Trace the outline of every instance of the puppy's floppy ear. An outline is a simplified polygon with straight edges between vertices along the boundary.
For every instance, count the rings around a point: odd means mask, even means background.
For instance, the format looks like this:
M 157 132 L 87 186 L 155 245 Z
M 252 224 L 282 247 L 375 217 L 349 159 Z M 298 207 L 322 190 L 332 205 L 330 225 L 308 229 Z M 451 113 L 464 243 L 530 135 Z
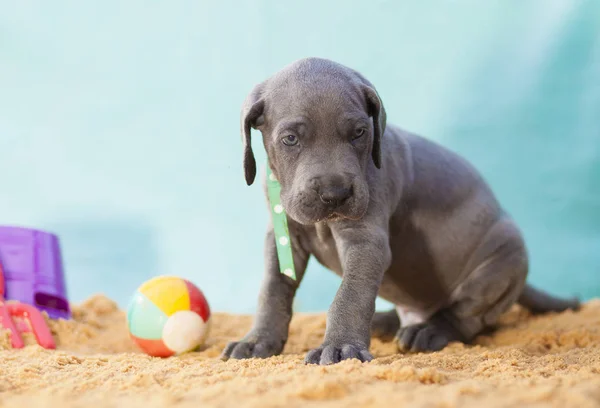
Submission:
M 256 176 L 256 163 L 251 144 L 251 128 L 255 128 L 264 122 L 263 118 L 264 108 L 264 101 L 261 97 L 262 89 L 262 84 L 258 84 L 246 98 L 243 104 L 241 112 L 241 131 L 244 148 L 244 153 L 243 164 L 247 185 L 251 185 L 254 181 Z
M 381 168 L 381 140 L 385 131 L 386 125 L 386 113 L 382 101 L 374 87 L 369 83 L 363 85 L 363 92 L 364 92 L 367 104 L 368 113 L 373 119 L 374 130 L 372 152 L 372 158 L 375 165 L 378 169 Z

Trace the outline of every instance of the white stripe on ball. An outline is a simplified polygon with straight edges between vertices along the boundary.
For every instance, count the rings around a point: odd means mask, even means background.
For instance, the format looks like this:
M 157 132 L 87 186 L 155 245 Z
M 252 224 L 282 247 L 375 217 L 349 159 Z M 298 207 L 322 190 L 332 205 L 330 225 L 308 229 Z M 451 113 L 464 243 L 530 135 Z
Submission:
M 163 328 L 162 337 L 165 346 L 177 354 L 184 353 L 192 350 L 201 345 L 204 339 L 207 327 L 200 315 L 192 311 L 177 311 L 167 319 Z

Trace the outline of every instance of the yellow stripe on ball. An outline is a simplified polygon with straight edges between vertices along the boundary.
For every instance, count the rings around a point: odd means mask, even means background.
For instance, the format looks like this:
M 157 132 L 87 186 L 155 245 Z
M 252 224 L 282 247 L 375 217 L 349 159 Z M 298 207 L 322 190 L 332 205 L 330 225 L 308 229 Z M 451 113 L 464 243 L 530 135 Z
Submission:
M 139 287 L 139 292 L 142 293 L 153 303 L 168 316 L 170 316 L 179 311 L 190 309 L 190 300 L 187 287 L 184 281 L 178 277 L 166 276 L 159 276 L 149 280 Z

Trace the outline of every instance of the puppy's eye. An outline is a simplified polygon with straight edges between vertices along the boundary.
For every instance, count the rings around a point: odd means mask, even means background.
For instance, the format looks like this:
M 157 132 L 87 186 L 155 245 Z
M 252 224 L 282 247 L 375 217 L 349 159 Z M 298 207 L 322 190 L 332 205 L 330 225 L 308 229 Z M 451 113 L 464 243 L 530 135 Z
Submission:
M 362 137 L 366 132 L 365 128 L 357 128 L 354 133 L 352 139 L 352 140 L 356 140 Z
M 282 139 L 282 143 L 286 145 L 287 146 L 293 146 L 297 144 L 299 140 L 298 137 L 292 134 L 286 136 Z

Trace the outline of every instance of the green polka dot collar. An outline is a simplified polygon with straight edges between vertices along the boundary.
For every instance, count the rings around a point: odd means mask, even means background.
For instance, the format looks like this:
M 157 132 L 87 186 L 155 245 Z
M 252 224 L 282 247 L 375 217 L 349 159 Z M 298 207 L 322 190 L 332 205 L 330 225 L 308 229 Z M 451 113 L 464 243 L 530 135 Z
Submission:
M 273 174 L 267 160 L 266 168 L 267 170 L 267 183 L 268 197 L 270 205 L 270 209 L 275 238 L 280 271 L 283 274 L 296 281 L 296 276 L 287 221 L 287 216 L 282 204 L 280 196 L 281 189 L 281 185 Z

